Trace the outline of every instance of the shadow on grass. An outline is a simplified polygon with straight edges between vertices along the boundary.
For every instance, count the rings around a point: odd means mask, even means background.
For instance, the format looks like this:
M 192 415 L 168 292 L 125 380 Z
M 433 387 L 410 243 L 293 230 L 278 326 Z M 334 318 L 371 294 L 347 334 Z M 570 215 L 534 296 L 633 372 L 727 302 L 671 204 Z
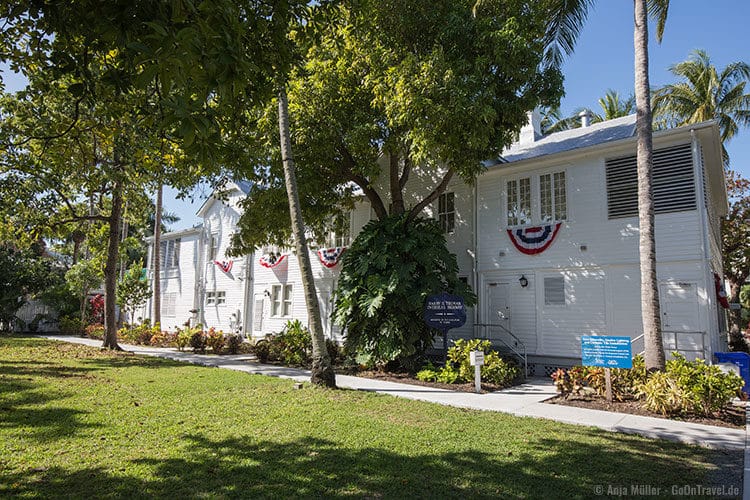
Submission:
M 671 489 L 672 484 L 699 483 L 703 480 L 693 462 L 704 459 L 710 452 L 658 442 L 650 442 L 625 436 L 614 436 L 612 442 L 601 440 L 599 445 L 568 438 L 546 439 L 529 444 L 518 453 L 493 453 L 471 450 L 444 453 L 407 455 L 376 447 L 353 449 L 342 443 L 312 438 L 283 443 L 237 438 L 215 441 L 200 435 L 186 436 L 190 451 L 169 459 L 140 458 L 127 465 L 140 471 L 141 477 L 129 476 L 128 469 L 110 470 L 103 466 L 73 471 L 57 468 L 42 471 L 0 472 L 0 495 L 8 485 L 15 485 L 13 493 L 22 496 L 56 497 L 61 496 L 151 497 L 168 498 L 282 497 L 449 498 L 483 498 L 516 497 L 545 498 L 591 497 L 599 492 L 598 485 L 625 486 L 628 490 L 633 483 Z M 583 430 L 583 434 L 602 437 L 602 432 Z

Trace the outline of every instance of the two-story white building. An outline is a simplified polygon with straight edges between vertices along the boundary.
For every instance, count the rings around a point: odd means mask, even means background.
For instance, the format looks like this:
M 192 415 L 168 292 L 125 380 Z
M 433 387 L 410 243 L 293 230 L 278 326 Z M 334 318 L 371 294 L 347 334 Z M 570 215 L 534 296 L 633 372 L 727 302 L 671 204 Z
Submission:
M 640 304 L 635 119 L 634 115 L 542 137 L 538 134 L 538 114 L 532 113 L 519 142 L 494 161 L 487 162 L 487 170 L 472 186 L 455 179 L 426 213 L 441 222 L 451 251 L 457 255 L 461 275 L 478 294 L 478 304 L 464 327 L 451 331 L 451 337 L 485 337 L 528 356 L 530 368 L 537 376 L 580 358 L 580 336 L 593 334 L 631 336 L 636 353 L 643 349 Z M 666 351 L 710 359 L 712 353 L 725 348 L 725 316 L 717 301 L 715 282 L 722 275 L 719 221 L 728 212 L 717 123 L 708 122 L 654 133 L 654 190 L 656 214 L 657 267 Z M 195 309 L 194 321 L 228 331 L 240 329 L 253 338 L 280 330 L 289 318 L 308 322 L 297 261 L 290 249 L 266 248 L 249 257 L 230 259 L 224 253 L 240 213 L 237 205 L 249 186 L 234 182 L 226 199 L 210 198 L 199 211 L 204 227 L 163 236 L 162 323 L 166 329 L 184 323 Z M 310 251 L 326 333 L 338 339 L 342 333 L 329 321 L 341 250 L 373 216 L 364 198 L 350 215 L 350 232 Z M 406 204 L 413 203 L 434 187 L 432 178 L 414 173 L 406 186 Z M 173 240 L 180 251 L 169 250 Z

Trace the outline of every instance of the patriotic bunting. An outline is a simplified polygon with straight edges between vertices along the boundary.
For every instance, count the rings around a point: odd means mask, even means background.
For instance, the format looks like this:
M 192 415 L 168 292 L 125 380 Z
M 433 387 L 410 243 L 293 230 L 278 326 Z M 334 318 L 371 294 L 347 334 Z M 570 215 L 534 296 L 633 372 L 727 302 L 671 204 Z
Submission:
M 218 266 L 224 273 L 229 273 L 231 270 L 233 265 L 233 261 L 229 260 L 230 261 L 220 261 L 214 260 L 214 264 Z
M 259 261 L 262 266 L 271 269 L 276 267 L 280 265 L 286 258 L 288 254 L 276 255 L 270 253 L 262 256 Z
M 528 255 L 539 254 L 548 248 L 554 240 L 558 233 L 562 223 L 560 222 L 553 224 L 522 228 L 507 229 L 508 234 L 515 247 L 521 252 Z
M 730 305 L 729 306 L 728 298 L 723 286 L 721 278 L 718 274 L 714 273 L 714 276 L 716 292 L 719 303 L 724 309 L 729 309 Z
M 332 268 L 337 265 L 346 249 L 346 247 L 337 247 L 335 248 L 321 249 L 317 252 L 320 260 L 323 265 L 328 268 Z

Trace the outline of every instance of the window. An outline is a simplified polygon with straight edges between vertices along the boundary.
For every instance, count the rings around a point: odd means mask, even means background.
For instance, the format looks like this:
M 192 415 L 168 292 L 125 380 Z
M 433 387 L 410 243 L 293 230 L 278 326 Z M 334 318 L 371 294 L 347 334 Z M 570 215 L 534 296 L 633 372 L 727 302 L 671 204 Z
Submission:
M 226 303 L 226 291 L 212 291 L 206 293 L 206 305 L 221 305 Z
M 291 316 L 292 310 L 293 285 L 289 284 L 284 285 L 273 285 L 271 291 L 271 317 L 287 317 Z
M 218 252 L 219 242 L 218 234 L 215 233 L 210 236 L 209 255 L 209 261 L 211 262 L 217 259 Z
M 162 306 L 162 312 L 164 316 L 169 317 L 176 317 L 176 305 L 177 293 L 167 293 L 163 295 Z
M 455 197 L 453 192 L 449 192 L 440 194 L 438 204 L 438 212 L 439 222 L 443 232 L 446 233 L 453 233 L 455 226 Z
M 555 277 L 544 277 L 544 295 L 545 305 L 566 305 L 565 296 L 565 281 L 563 276 L 559 276 Z
M 165 240 L 160 242 L 160 262 L 161 270 L 177 268 L 179 267 L 180 244 L 180 238 L 170 240 Z
M 325 244 L 327 248 L 346 247 L 350 245 L 350 233 L 351 215 L 349 212 L 345 212 L 336 217 L 333 223 L 332 227 L 328 234 Z
M 506 189 L 507 195 L 507 223 L 508 227 L 517 226 L 526 226 L 532 224 L 548 224 L 553 222 L 567 220 L 566 176 L 564 171 L 560 171 L 507 181 Z
M 567 218 L 565 176 L 565 172 L 557 172 L 548 174 L 540 175 L 539 179 L 540 189 L 540 202 L 541 206 L 540 217 L 541 222 L 552 222 L 565 220 Z
M 668 213 L 696 209 L 695 183 L 690 143 L 654 151 L 654 165 L 652 181 L 655 213 Z M 606 184 L 609 219 L 638 216 L 638 181 L 636 155 L 606 160 Z
M 531 211 L 531 178 L 530 177 L 513 180 L 507 182 L 507 212 L 508 226 L 526 225 L 531 223 L 532 218 Z

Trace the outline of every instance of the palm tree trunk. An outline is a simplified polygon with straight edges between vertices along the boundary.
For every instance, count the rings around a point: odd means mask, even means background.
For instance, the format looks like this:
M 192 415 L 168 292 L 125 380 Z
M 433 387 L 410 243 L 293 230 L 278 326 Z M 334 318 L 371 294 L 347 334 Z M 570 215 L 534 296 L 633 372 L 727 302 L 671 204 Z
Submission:
M 650 98 L 648 59 L 648 17 L 647 0 L 634 0 L 635 91 L 637 119 L 636 125 L 637 137 L 638 204 L 640 235 L 639 241 L 641 284 L 641 303 L 645 350 L 645 365 L 648 370 L 663 370 L 665 366 L 665 358 L 662 339 L 660 311 L 656 265 L 656 250 L 654 228 L 654 208 L 652 186 L 653 156 L 652 131 L 652 116 Z
M 121 179 L 117 179 L 114 183 L 111 214 L 109 220 L 109 238 L 105 270 L 105 330 L 103 347 L 116 350 L 121 350 L 117 342 L 117 324 L 115 314 L 118 254 L 120 239 L 120 225 L 122 217 L 123 201 L 123 184 Z
M 160 245 L 161 237 L 161 220 L 163 201 L 163 186 L 160 182 L 157 191 L 154 222 L 154 233 L 152 257 L 153 259 L 152 269 L 153 273 L 153 325 L 161 324 L 161 283 L 160 270 L 161 249 Z
M 319 306 L 309 254 L 306 241 L 304 225 L 296 180 L 294 159 L 292 155 L 288 113 L 288 103 L 285 89 L 282 85 L 279 91 L 279 123 L 281 154 L 288 197 L 292 227 L 301 274 L 302 282 L 310 324 L 313 350 L 311 383 L 329 387 L 335 387 L 335 377 L 325 343 Z

